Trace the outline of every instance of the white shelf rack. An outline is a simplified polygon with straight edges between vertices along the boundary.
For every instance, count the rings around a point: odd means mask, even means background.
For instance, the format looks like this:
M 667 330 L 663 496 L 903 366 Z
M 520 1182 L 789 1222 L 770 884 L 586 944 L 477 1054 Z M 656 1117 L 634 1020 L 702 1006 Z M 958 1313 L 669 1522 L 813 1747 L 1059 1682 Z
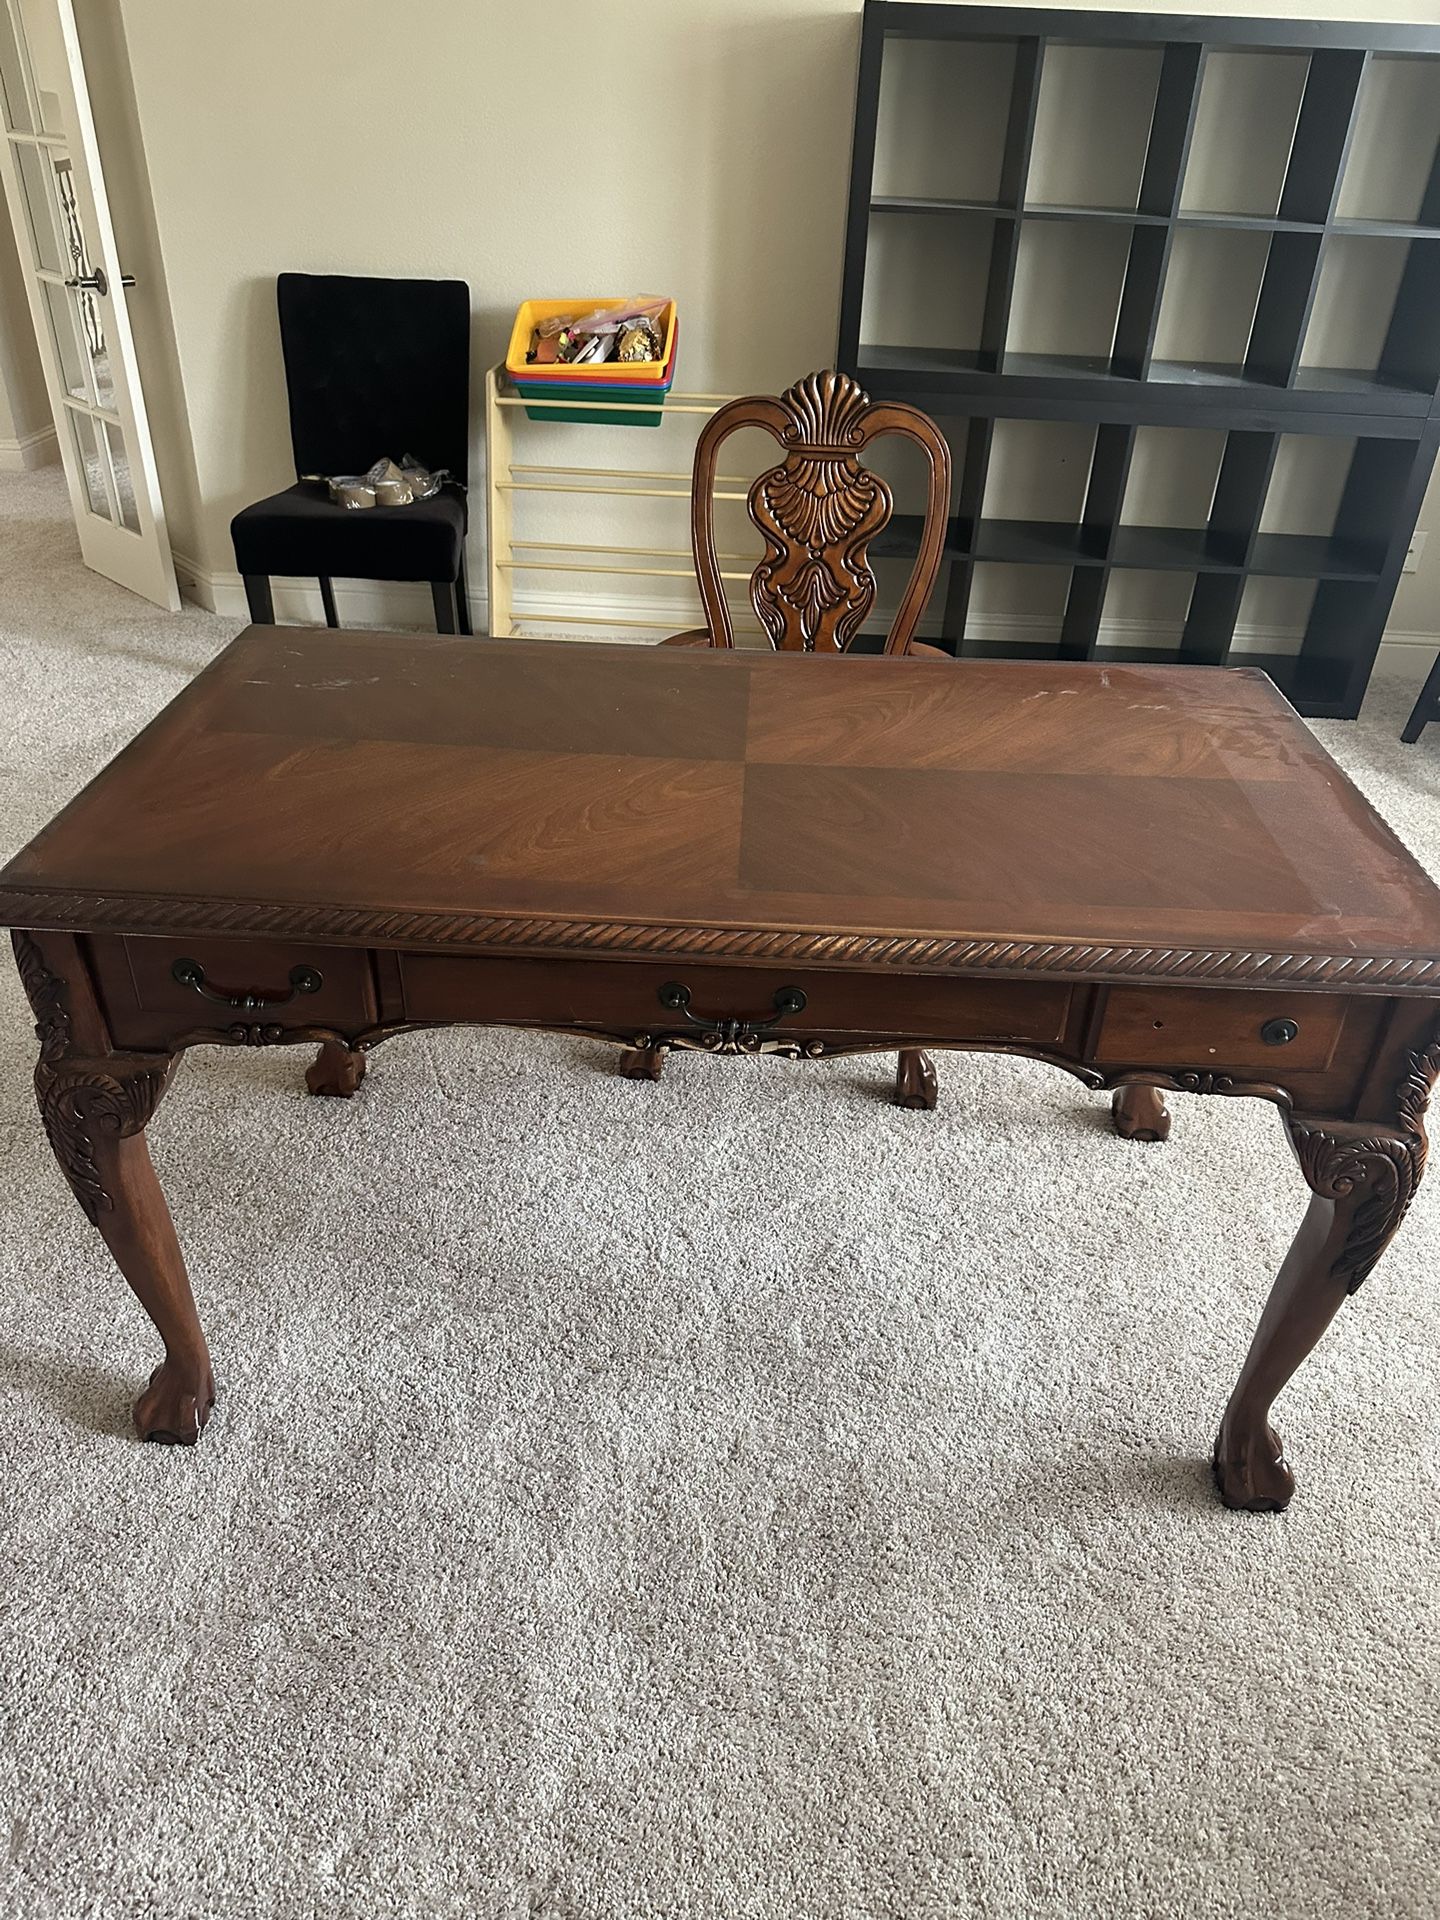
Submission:
M 528 423 L 527 411 L 591 408 L 602 414 L 616 409 L 617 397 L 530 399 L 517 395 L 502 364 L 490 368 L 485 377 L 488 628 L 493 637 L 514 638 L 539 629 L 633 629 L 638 639 L 648 630 L 660 637 L 703 622 L 688 536 L 692 472 L 663 466 L 614 466 L 528 463 L 517 459 L 517 437 Z M 528 496 L 593 496 L 598 500 L 676 501 L 680 544 L 621 544 L 602 536 L 590 541 L 516 538 L 516 513 Z M 643 618 L 594 610 L 566 612 L 516 610 L 516 576 L 523 581 L 601 579 L 616 584 L 624 580 L 672 580 L 688 584 L 693 618 Z M 687 455 L 701 424 L 733 396 L 671 392 L 659 412 L 661 430 L 670 425 L 669 445 L 685 430 Z M 742 553 L 720 553 L 724 581 L 748 585 L 753 561 Z M 713 498 L 723 502 L 745 502 L 750 482 L 739 476 L 720 475 Z M 737 634 L 761 634 L 757 623 L 737 623 Z

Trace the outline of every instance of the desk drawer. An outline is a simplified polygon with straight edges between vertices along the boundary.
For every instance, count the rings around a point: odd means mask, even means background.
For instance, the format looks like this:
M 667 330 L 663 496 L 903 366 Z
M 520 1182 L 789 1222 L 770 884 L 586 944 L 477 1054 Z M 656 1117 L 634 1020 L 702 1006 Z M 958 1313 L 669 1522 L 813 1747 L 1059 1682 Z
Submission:
M 1344 1022 L 1344 997 L 1320 993 L 1246 992 L 1222 990 L 1116 988 L 1110 991 L 1093 1057 L 1098 1063 L 1208 1068 L 1268 1068 L 1277 1072 L 1323 1072 L 1330 1066 Z M 1286 1022 L 1296 1030 L 1288 1039 Z
M 139 938 L 95 942 L 96 962 L 112 1032 L 119 1045 L 145 1045 L 189 1030 L 223 1028 L 237 1024 L 291 1027 L 332 1026 L 351 1033 L 375 1022 L 375 1002 L 368 955 L 364 951 L 311 946 L 292 942 L 241 940 L 189 935 L 163 939 Z M 193 985 L 175 976 L 182 962 L 195 974 Z
M 689 1011 L 703 1019 L 770 1020 L 777 991 L 796 985 L 806 994 L 806 1007 L 779 1020 L 775 1035 L 898 1033 L 918 1038 L 1017 1041 L 1057 1047 L 1065 1038 L 1073 990 L 1062 983 L 1025 983 L 817 972 L 805 968 L 712 966 L 679 960 L 653 964 L 473 958 L 418 954 L 401 957 L 405 1019 L 418 1022 L 482 1022 L 589 1027 L 625 1034 L 685 1029 L 686 1019 L 660 1003 L 661 985 L 677 981 L 690 990 Z

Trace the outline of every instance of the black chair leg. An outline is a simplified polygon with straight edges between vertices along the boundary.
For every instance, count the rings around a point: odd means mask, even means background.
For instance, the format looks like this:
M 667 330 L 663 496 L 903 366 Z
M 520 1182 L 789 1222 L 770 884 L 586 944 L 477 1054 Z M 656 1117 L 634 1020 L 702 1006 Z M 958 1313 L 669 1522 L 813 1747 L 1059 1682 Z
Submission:
M 443 634 L 454 634 L 456 630 L 455 623 L 455 601 L 451 583 L 447 581 L 431 581 L 431 586 L 437 632 Z
M 1440 655 L 1437 659 L 1430 672 L 1401 735 L 1402 742 L 1408 744 L 1418 741 L 1426 724 L 1440 717 Z
M 468 636 L 473 634 L 468 593 L 468 585 L 464 550 L 462 545 L 459 561 L 459 569 L 455 589 L 460 633 Z
M 332 580 L 326 576 L 319 576 L 319 582 L 323 608 L 327 627 L 334 629 L 339 626 L 334 597 Z
M 253 623 L 261 625 L 274 625 L 273 602 L 269 575 L 259 574 L 245 574 L 243 580 L 250 618 Z

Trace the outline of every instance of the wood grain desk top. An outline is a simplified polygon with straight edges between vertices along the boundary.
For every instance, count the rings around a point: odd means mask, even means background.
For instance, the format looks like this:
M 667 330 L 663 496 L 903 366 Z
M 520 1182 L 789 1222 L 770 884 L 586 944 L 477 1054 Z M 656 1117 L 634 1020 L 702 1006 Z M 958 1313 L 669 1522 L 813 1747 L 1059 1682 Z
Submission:
M 1440 893 L 1263 675 L 1249 670 L 839 657 L 249 628 L 0 873 L 0 924 L 140 934 L 205 931 L 449 950 L 692 956 L 950 972 L 1230 981 L 1433 994 L 1440 982 Z

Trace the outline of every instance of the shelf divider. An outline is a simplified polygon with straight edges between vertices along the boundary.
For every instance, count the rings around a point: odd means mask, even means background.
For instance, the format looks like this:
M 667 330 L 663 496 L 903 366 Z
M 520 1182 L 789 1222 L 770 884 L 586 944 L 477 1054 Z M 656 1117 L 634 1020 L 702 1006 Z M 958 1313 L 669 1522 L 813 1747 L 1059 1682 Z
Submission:
M 1281 219 L 1327 223 L 1334 217 L 1345 165 L 1354 135 L 1358 94 L 1371 56 L 1363 49 L 1320 48 L 1311 55 L 1278 209 Z
M 1324 238 L 1319 233 L 1302 230 L 1272 234 L 1244 363 L 1246 373 L 1256 379 L 1287 388 L 1293 384 L 1300 362 L 1305 336 L 1318 288 Z
M 1209 513 L 1210 544 L 1228 557 L 1225 572 L 1201 571 L 1197 576 L 1181 640 L 1180 659 L 1191 664 L 1224 664 L 1229 654 L 1279 445 L 1279 434 L 1261 430 L 1245 430 L 1228 433 Z
M 1014 208 L 1023 205 L 1032 153 L 1045 42 L 1039 37 L 1026 37 L 1017 41 L 1008 118 L 997 200 Z M 996 371 L 1002 364 L 1009 327 L 1022 223 L 1019 215 L 996 218 L 981 331 L 981 366 Z
M 1107 562 L 1114 546 L 1135 445 L 1136 428 L 1125 424 L 1103 423 L 1097 429 L 1080 526 L 1080 541 L 1088 556 Z M 1100 623 L 1111 571 L 1108 565 L 1082 565 L 1073 568 L 1058 650 L 1059 658 L 1093 659 L 1098 647 Z
M 1167 45 L 1162 58 L 1138 200 L 1138 211 L 1170 220 L 1178 209 L 1181 185 L 1194 131 L 1195 114 L 1205 57 L 1205 47 L 1195 42 L 1173 42 Z
M 1279 202 L 1279 218 L 1325 224 L 1333 217 L 1353 136 L 1359 90 L 1370 56 L 1362 49 L 1320 48 L 1311 56 Z M 1245 360 L 1246 370 L 1255 377 L 1289 388 L 1295 381 L 1318 288 L 1325 247 L 1323 230 L 1278 230 L 1272 234 Z
M 1097 652 L 1100 621 L 1109 577 L 1108 567 L 1076 567 L 1072 574 L 1055 657 L 1066 660 L 1091 660 Z
M 1149 376 L 1165 279 L 1174 240 L 1174 223 L 1192 139 L 1205 51 L 1201 44 L 1169 43 L 1162 58 L 1136 211 L 1161 223 L 1137 225 L 1132 232 L 1111 355 L 1113 373 L 1141 381 Z
M 964 454 L 960 463 L 952 535 L 956 550 L 950 560 L 941 625 L 943 639 L 957 655 L 965 651 L 965 630 L 974 580 L 973 550 L 980 521 L 994 435 L 994 419 L 982 416 L 971 418 L 967 426 Z
M 853 134 L 837 355 L 840 366 L 853 374 L 858 363 L 869 235 L 869 203 L 872 192 L 882 66 L 886 34 L 884 7 L 867 4 L 863 12 Z

